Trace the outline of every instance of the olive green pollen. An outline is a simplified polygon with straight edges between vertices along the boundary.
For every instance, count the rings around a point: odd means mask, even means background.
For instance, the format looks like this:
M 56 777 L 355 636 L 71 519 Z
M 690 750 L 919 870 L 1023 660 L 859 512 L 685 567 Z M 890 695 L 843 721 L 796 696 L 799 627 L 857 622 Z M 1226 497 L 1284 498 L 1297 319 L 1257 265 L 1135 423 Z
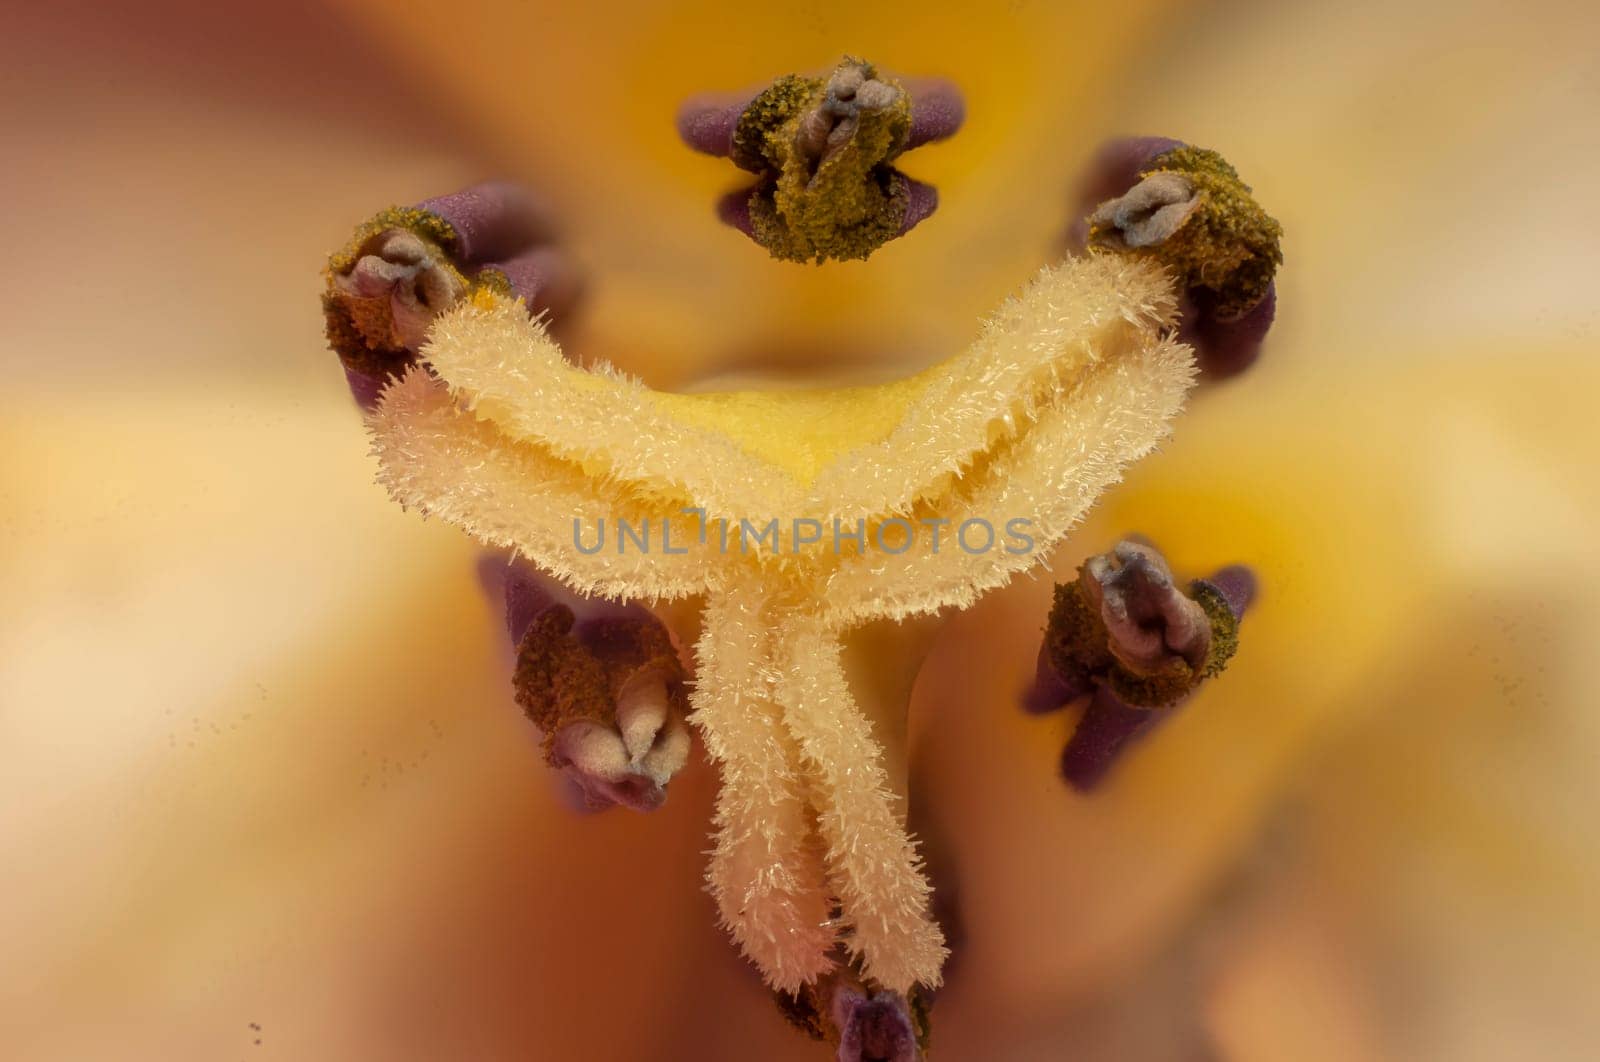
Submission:
M 397 375 L 413 360 L 414 353 L 395 341 L 390 332 L 391 310 L 387 299 L 362 299 L 338 290 L 335 279 L 352 271 L 363 256 L 374 252 L 387 235 L 398 230 L 411 233 L 426 245 L 435 268 L 448 270 L 466 295 L 483 288 L 508 297 L 515 293 L 508 277 L 499 269 L 485 268 L 468 278 L 456 264 L 454 250 L 459 244 L 458 234 L 448 221 L 433 212 L 412 207 L 389 207 L 356 228 L 346 245 L 330 256 L 325 271 L 326 287 L 321 298 L 325 334 L 330 348 L 348 369 L 377 379 Z
M 927 994 L 920 985 L 913 985 L 906 998 L 916 1040 L 919 1050 L 925 1055 L 929 1052 L 932 1037 L 931 1014 L 931 1003 Z
M 884 107 L 860 107 L 848 121 L 856 123 L 847 140 L 819 152 L 805 141 L 803 123 L 817 121 L 828 95 L 829 80 L 786 74 L 757 96 L 741 115 L 733 136 L 733 158 L 743 167 L 765 171 L 768 177 L 750 193 L 749 206 L 753 236 L 777 259 L 800 262 L 863 259 L 902 231 L 909 198 L 906 180 L 888 164 L 904 150 L 911 130 L 911 95 L 895 84 L 894 100 Z M 856 66 L 867 80 L 877 78 L 873 66 L 846 60 L 845 66 Z
M 453 255 L 460 239 L 453 226 L 440 215 L 417 207 L 392 206 L 379 212 L 357 228 L 345 245 L 328 257 L 327 272 L 331 275 L 348 273 L 374 240 L 395 229 L 405 230 Z
M 1238 621 L 1220 590 L 1208 582 L 1197 580 L 1189 585 L 1189 595 L 1207 616 L 1212 633 L 1205 660 L 1197 669 L 1176 655 L 1151 672 L 1141 673 L 1124 666 L 1109 650 L 1109 632 L 1077 581 L 1057 584 L 1046 630 L 1046 649 L 1052 666 L 1066 681 L 1078 684 L 1097 679 L 1131 707 L 1154 709 L 1169 706 L 1191 693 L 1202 680 L 1220 674 L 1238 648 Z
M 1173 657 L 1160 668 L 1148 673 L 1135 672 L 1120 664 L 1113 664 L 1106 673 L 1104 679 L 1106 686 L 1128 705 L 1137 708 L 1154 709 L 1173 705 L 1192 691 L 1202 677 L 1180 657 Z
M 774 142 L 775 136 L 808 108 L 815 105 L 825 92 L 825 79 L 791 74 L 777 78 L 748 104 L 736 123 L 732 139 L 731 155 L 736 163 L 756 172 L 777 171 L 782 169 L 783 152 Z
M 1203 289 L 1213 299 L 1209 309 L 1217 319 L 1232 320 L 1246 314 L 1264 298 L 1282 260 L 1280 224 L 1263 210 L 1233 166 L 1213 150 L 1185 146 L 1157 155 L 1139 175 L 1141 180 L 1163 173 L 1181 176 L 1192 189 L 1197 205 L 1171 235 L 1156 245 L 1131 249 L 1121 239 L 1117 227 L 1100 217 L 1091 220 L 1089 246 L 1095 251 L 1131 254 L 1158 260 L 1170 270 L 1185 289 Z
M 471 279 L 472 290 L 485 290 L 502 297 L 511 298 L 515 296 L 515 292 L 511 280 L 502 270 L 492 267 L 487 267 L 478 271 Z
M 1090 605 L 1077 580 L 1055 585 L 1052 607 L 1047 621 L 1046 644 L 1051 664 L 1064 679 L 1080 685 L 1115 662 L 1108 648 L 1108 633 L 1097 611 Z
M 1203 580 L 1195 580 L 1189 587 L 1190 597 L 1202 608 L 1210 622 L 1212 635 L 1206 658 L 1201 668 L 1202 677 L 1209 678 L 1222 673 L 1238 649 L 1239 639 L 1239 621 L 1221 590 L 1213 584 Z

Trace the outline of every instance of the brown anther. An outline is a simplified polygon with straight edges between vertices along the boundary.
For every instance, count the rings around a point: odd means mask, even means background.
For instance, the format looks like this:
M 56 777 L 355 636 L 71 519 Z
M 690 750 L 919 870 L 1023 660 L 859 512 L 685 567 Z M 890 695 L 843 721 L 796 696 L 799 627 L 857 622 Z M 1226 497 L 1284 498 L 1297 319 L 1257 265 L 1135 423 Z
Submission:
M 866 259 L 886 242 L 899 238 L 932 215 L 938 203 L 936 190 L 894 169 L 894 161 L 907 150 L 948 138 L 958 130 L 966 112 L 959 91 L 946 80 L 928 78 L 899 82 L 881 76 L 871 64 L 847 57 L 826 76 L 783 75 L 758 92 L 721 95 L 703 94 L 686 101 L 676 117 L 679 134 L 692 149 L 731 160 L 736 166 L 762 178 L 755 186 L 726 194 L 717 203 L 717 216 L 768 250 L 776 259 L 801 262 Z
M 429 325 L 439 312 L 454 304 L 467 290 L 467 281 L 438 246 L 405 229 L 392 229 L 375 234 L 361 250 L 348 272 L 332 274 L 329 295 L 331 310 L 338 311 L 353 329 L 370 358 L 362 358 L 359 351 L 340 350 L 348 365 L 365 369 L 364 360 L 391 361 L 421 347 Z
M 685 720 L 687 705 L 683 671 L 664 627 L 643 609 L 573 601 L 586 615 L 579 621 L 570 607 L 535 589 L 508 583 L 508 623 L 527 626 L 520 639 L 514 685 L 518 703 L 544 733 L 547 763 L 563 771 L 593 808 L 618 804 L 638 810 L 652 810 L 665 800 L 665 785 L 686 763 L 692 742 Z
M 1078 583 L 1106 627 L 1109 651 L 1123 666 L 1137 674 L 1152 674 L 1168 666 L 1175 654 L 1196 671 L 1204 665 L 1211 644 L 1212 626 L 1205 610 L 1174 584 L 1172 573 L 1164 557 L 1152 547 L 1131 541 L 1122 541 L 1110 553 L 1093 557 L 1084 564 Z
M 909 996 L 886 991 L 865 981 L 850 963 L 842 963 L 832 971 L 802 986 L 794 995 L 780 991 L 773 996 L 784 1018 L 814 1039 L 830 1043 L 836 1050 L 833 1056 L 841 1062 L 915 1062 L 925 1057 L 929 1036 L 929 1000 L 924 990 L 914 987 Z
M 1238 648 L 1239 620 L 1256 594 L 1256 579 L 1249 568 L 1233 565 L 1179 587 L 1163 555 L 1146 541 L 1132 537 L 1117 544 L 1110 553 L 1087 559 L 1072 582 L 1057 584 L 1033 685 L 1022 696 L 1022 706 L 1031 713 L 1054 711 L 1086 698 L 1087 703 L 1062 758 L 1062 774 L 1073 787 L 1086 793 L 1096 787 L 1129 743 L 1159 724 L 1192 695 L 1202 682 L 1221 673 Z

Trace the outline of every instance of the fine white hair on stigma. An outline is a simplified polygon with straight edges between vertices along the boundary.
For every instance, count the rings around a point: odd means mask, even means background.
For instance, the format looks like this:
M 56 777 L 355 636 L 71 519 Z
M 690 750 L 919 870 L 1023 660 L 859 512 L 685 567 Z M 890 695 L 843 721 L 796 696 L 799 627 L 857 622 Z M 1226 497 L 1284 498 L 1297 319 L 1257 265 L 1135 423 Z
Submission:
M 872 982 L 897 991 L 938 984 L 946 951 L 917 849 L 894 810 L 878 739 L 852 696 L 838 656 L 844 632 L 870 620 L 964 606 L 1045 558 L 1127 465 L 1159 444 L 1195 378 L 1192 351 L 1169 338 L 1178 308 L 1170 278 L 1156 265 L 1103 255 L 1046 268 L 986 321 L 973 345 L 905 385 L 882 436 L 831 453 L 808 480 L 760 459 L 712 418 L 693 417 L 621 372 L 575 368 L 519 302 L 488 292 L 477 292 L 434 323 L 421 366 L 388 388 L 369 420 L 382 483 L 400 503 L 454 523 L 488 544 L 515 550 L 580 592 L 651 601 L 705 595 L 691 714 L 721 775 L 707 881 L 725 928 L 773 987 L 791 992 L 829 970 L 839 943 Z M 960 521 L 997 515 L 1030 520 L 1036 548 L 1022 554 L 962 550 L 844 551 L 826 539 L 784 554 L 721 550 L 700 521 L 710 518 L 864 520 L 869 526 L 903 516 Z M 574 518 L 669 525 L 679 550 L 575 549 Z

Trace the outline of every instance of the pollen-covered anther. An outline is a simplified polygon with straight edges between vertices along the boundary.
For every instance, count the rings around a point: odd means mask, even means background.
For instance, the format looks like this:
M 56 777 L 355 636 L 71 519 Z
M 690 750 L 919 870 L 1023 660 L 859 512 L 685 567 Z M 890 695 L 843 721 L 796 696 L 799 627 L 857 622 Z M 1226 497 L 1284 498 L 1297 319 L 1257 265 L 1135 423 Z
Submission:
M 529 314 L 549 314 L 558 324 L 582 295 L 581 276 L 569 257 L 554 244 L 555 228 L 548 209 L 530 191 L 509 182 L 490 181 L 410 207 L 388 207 L 357 228 L 349 241 L 329 258 L 322 301 L 326 333 L 331 349 L 341 358 L 351 390 L 363 408 L 372 409 L 383 388 L 414 364 L 434 321 L 476 289 L 521 297 Z
M 920 989 L 912 989 L 910 995 L 884 990 L 867 982 L 854 967 L 846 964 L 791 993 L 778 991 L 774 997 L 783 1016 L 814 1039 L 833 1045 L 837 1062 L 917 1062 L 924 1057 L 930 1036 L 929 1017 L 926 994 Z
M 730 157 L 740 168 L 762 175 L 760 184 L 725 198 L 719 209 L 725 220 L 748 234 L 777 258 L 803 262 L 866 258 L 884 243 L 899 236 L 932 213 L 938 200 L 933 188 L 911 180 L 892 168 L 891 162 L 908 149 L 952 134 L 963 117 L 958 92 L 943 82 L 917 82 L 920 104 L 911 88 L 881 76 L 871 64 L 848 57 L 825 78 L 786 74 L 736 108 L 708 101 L 690 101 L 679 116 L 680 131 L 691 147 Z
M 1147 732 L 1190 697 L 1203 681 L 1220 673 L 1237 650 L 1239 620 L 1255 594 L 1255 578 L 1248 568 L 1233 566 L 1183 586 L 1176 582 L 1164 555 L 1143 540 L 1130 539 L 1082 564 L 1077 580 L 1057 585 L 1034 683 L 1022 696 L 1021 705 L 1031 713 L 1051 711 L 1086 698 L 1088 702 L 1062 758 L 1062 772 L 1074 787 L 1084 792 L 1095 787 L 1131 741 Z
M 1110 553 L 1089 558 L 1080 572 L 1079 585 L 1091 605 L 1096 608 L 1107 633 L 1107 648 L 1122 666 L 1140 674 L 1155 674 L 1171 664 L 1176 655 L 1193 670 L 1203 666 L 1211 641 L 1211 624 L 1203 608 L 1175 586 L 1172 573 L 1164 557 L 1151 547 L 1130 540 L 1119 543 Z
M 591 807 L 625 806 L 649 811 L 664 802 L 666 784 L 687 762 L 691 741 L 685 718 L 684 674 L 664 627 L 643 608 L 575 598 L 572 603 L 585 614 L 581 617 L 520 570 L 507 581 L 507 615 L 514 637 L 521 626 L 514 686 L 518 703 L 543 734 L 547 762 L 567 775 Z
M 1204 378 L 1218 380 L 1241 373 L 1257 359 L 1276 312 L 1275 274 L 1282 262 L 1280 224 L 1265 212 L 1233 167 L 1214 151 L 1193 147 L 1167 137 L 1137 137 L 1110 141 L 1094 156 L 1076 192 L 1075 218 L 1066 235 L 1066 250 L 1152 259 L 1164 267 L 1175 282 L 1182 308 L 1178 339 L 1194 347 Z
M 837 1055 L 839 1062 L 915 1062 L 920 1056 L 916 1034 L 905 999 L 896 993 L 880 992 L 865 994 L 841 987 L 835 994 L 832 1018 L 841 1035 Z
M 748 196 L 749 221 L 753 237 L 778 258 L 799 261 L 864 258 L 905 229 L 911 186 L 888 164 L 908 146 L 912 125 L 911 97 L 902 87 L 880 79 L 872 65 L 847 58 L 826 80 L 793 76 L 778 79 L 743 110 L 732 136 L 732 157 L 742 166 L 768 175 Z
M 1187 593 L 1175 583 L 1169 566 L 1159 550 L 1131 538 L 1117 544 L 1111 552 L 1089 558 L 1080 569 L 1078 581 L 1058 587 L 1047 639 L 1060 671 L 1103 684 L 1134 708 L 1157 708 L 1176 704 L 1207 676 L 1220 670 L 1233 646 L 1237 620 L 1221 596 L 1202 582 L 1191 583 Z
M 468 287 L 465 277 L 450 262 L 440 247 L 408 231 L 397 229 L 381 233 L 348 273 L 332 277 L 332 290 L 370 350 L 415 350 L 423 344 L 427 328 L 438 313 L 454 305 Z
M 1134 253 L 1154 257 L 1171 271 L 1181 288 L 1203 304 L 1208 315 L 1222 322 L 1238 321 L 1266 300 L 1281 259 L 1281 226 L 1261 208 L 1232 165 L 1214 151 L 1182 145 L 1157 155 L 1139 172 L 1138 182 L 1123 194 L 1100 204 L 1089 217 L 1088 247 L 1100 253 Z

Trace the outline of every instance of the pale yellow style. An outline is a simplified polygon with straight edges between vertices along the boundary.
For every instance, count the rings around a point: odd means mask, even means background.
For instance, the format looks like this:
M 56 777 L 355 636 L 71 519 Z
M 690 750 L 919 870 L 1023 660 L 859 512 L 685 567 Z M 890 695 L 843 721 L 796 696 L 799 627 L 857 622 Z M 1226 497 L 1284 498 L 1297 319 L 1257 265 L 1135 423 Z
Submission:
M 848 389 L 677 395 L 656 392 L 610 368 L 577 369 L 517 302 L 485 291 L 438 319 L 422 356 L 434 372 L 416 368 L 389 390 L 371 420 L 383 481 L 400 503 L 443 517 L 491 545 L 516 550 L 582 593 L 657 600 L 706 595 L 693 716 L 722 772 L 715 848 L 708 876 L 725 925 L 774 987 L 790 991 L 828 969 L 836 933 L 874 981 L 895 990 L 937 985 L 945 952 L 915 848 L 894 813 L 879 744 L 855 705 L 840 662 L 841 634 L 860 623 L 964 606 L 1045 557 L 1124 467 L 1160 441 L 1194 379 L 1191 350 L 1166 337 L 1176 313 L 1170 281 L 1155 267 L 1108 256 L 1048 268 L 990 319 L 968 351 L 902 381 Z M 576 527 L 619 521 L 672 530 L 673 551 L 580 543 Z M 960 546 L 957 529 L 969 519 L 1000 527 L 1024 519 L 1032 548 Z M 942 547 L 923 536 L 903 549 L 906 527 L 947 520 Z M 779 536 L 753 544 L 739 530 L 775 521 Z M 813 542 L 793 532 L 799 518 L 826 529 Z M 835 535 L 835 522 L 867 529 L 864 541 Z M 910 522 L 879 538 L 878 527 L 891 518 Z M 733 528 L 732 546 L 714 529 Z

